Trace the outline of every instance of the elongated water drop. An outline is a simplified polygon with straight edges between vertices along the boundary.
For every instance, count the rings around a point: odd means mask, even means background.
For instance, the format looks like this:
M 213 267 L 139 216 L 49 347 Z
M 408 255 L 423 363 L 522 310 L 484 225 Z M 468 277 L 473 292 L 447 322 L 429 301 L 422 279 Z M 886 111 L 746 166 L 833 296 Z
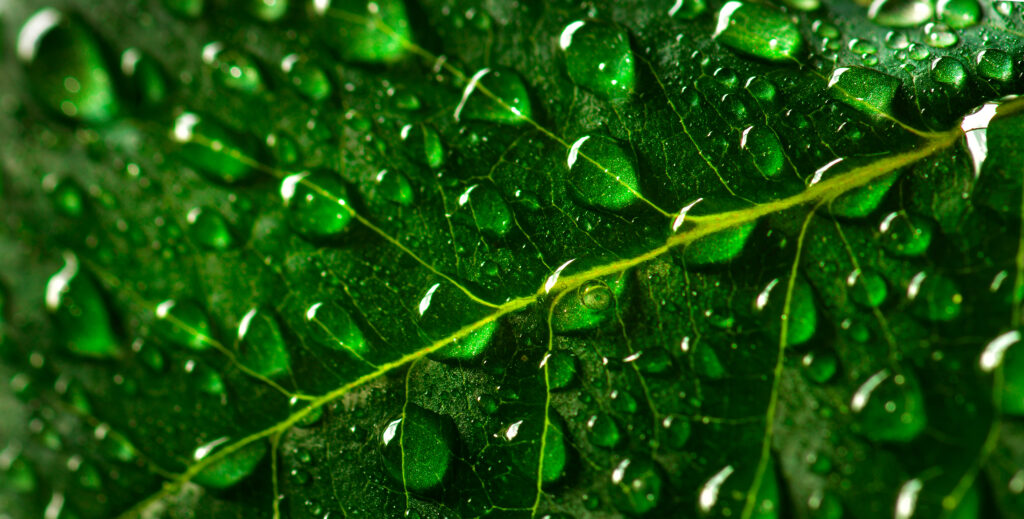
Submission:
M 468 120 L 476 120 L 515 125 L 524 123 L 532 116 L 531 103 L 525 85 L 516 73 L 509 70 L 483 68 L 471 77 L 464 90 L 461 99 L 454 112 L 455 121 Z
M 883 247 L 892 254 L 899 256 L 918 256 L 924 254 L 931 243 L 932 231 L 931 221 L 916 215 L 898 211 L 890 213 L 883 217 L 879 225 L 880 241 Z
M 939 0 L 936 7 L 936 14 L 939 20 L 951 28 L 956 29 L 961 29 L 973 26 L 977 24 L 981 17 L 981 9 L 977 0 Z
M 581 203 L 593 207 L 616 211 L 625 209 L 639 200 L 639 182 L 637 174 L 636 160 L 631 151 L 626 149 L 613 139 L 597 135 L 580 137 L 571 145 L 567 160 L 569 171 L 568 179 L 571 191 Z
M 410 124 L 402 127 L 400 131 L 400 137 L 404 145 L 404 150 L 416 162 L 432 168 L 439 168 L 444 163 L 444 148 L 437 133 L 432 127 L 422 124 Z
M 348 207 L 346 188 L 337 172 L 322 170 L 312 173 L 305 172 L 288 176 L 281 183 L 280 192 L 288 211 L 289 223 L 294 230 L 308 237 L 319 238 L 336 235 L 344 231 L 351 220 L 353 213 Z
M 717 25 L 713 37 L 727 46 L 742 53 L 770 61 L 783 62 L 795 62 L 797 56 L 803 49 L 803 38 L 797 27 L 787 15 L 767 5 L 732 0 L 723 5 L 718 15 Z
M 130 48 L 121 53 L 120 66 L 122 74 L 129 79 L 128 90 L 136 105 L 144 108 L 157 106 L 167 99 L 169 93 L 169 89 L 165 75 L 156 61 L 136 48 Z
M 269 377 L 277 376 L 287 372 L 290 364 L 290 358 L 276 318 L 268 311 L 264 309 L 253 308 L 242 317 L 237 330 L 237 346 L 239 361 L 248 368 L 261 375 Z
M 956 33 L 951 30 L 947 25 L 940 23 L 927 23 L 924 28 L 925 36 L 925 43 L 936 48 L 949 48 L 958 43 L 959 39 Z
M 23 64 L 32 87 L 32 92 L 47 109 L 73 119 L 89 123 L 102 123 L 110 120 L 117 115 L 119 108 L 113 81 L 98 42 L 91 32 L 77 19 L 52 8 L 44 8 L 32 15 L 21 28 L 17 38 L 16 55 Z
M 45 301 L 48 310 L 53 314 L 68 349 L 75 354 L 88 357 L 111 357 L 119 354 L 119 348 L 106 304 L 100 291 L 86 273 L 80 271 L 81 267 L 76 256 L 67 252 L 64 257 L 65 264 L 63 268 L 51 277 L 47 284 Z
M 627 97 L 632 93 L 636 80 L 633 55 L 626 32 L 618 27 L 593 21 L 574 21 L 565 27 L 559 38 L 559 45 L 565 54 L 567 72 L 572 81 L 584 88 L 602 97 L 611 99 Z
M 214 180 L 226 183 L 233 183 L 248 177 L 253 173 L 253 164 L 257 156 L 254 147 L 245 145 L 243 140 L 230 133 L 214 121 L 191 112 L 183 112 L 175 121 L 172 136 L 181 146 L 180 157 L 186 162 Z
M 391 63 L 402 59 L 407 53 L 407 42 L 411 41 L 412 34 L 405 5 L 402 0 L 312 0 L 311 5 L 314 14 L 322 18 L 329 38 L 335 49 L 344 60 L 371 63 Z
M 657 507 L 660 501 L 663 486 L 662 471 L 654 462 L 646 458 L 629 457 L 624 459 L 615 466 L 611 473 L 611 497 L 617 509 L 629 514 L 639 516 L 647 513 Z
M 746 222 L 709 234 L 700 237 L 687 244 L 682 252 L 687 265 L 703 265 L 727 262 L 740 254 L 755 226 L 753 222 Z M 685 216 L 705 216 L 724 213 L 745 208 L 745 205 L 731 198 L 704 200 L 700 199 L 686 206 L 674 223 L 673 228 L 677 233 L 686 233 L 689 227 L 685 220 Z
M 267 22 L 274 22 L 279 20 L 287 14 L 289 4 L 289 0 L 245 0 L 247 9 L 252 16 L 260 20 Z

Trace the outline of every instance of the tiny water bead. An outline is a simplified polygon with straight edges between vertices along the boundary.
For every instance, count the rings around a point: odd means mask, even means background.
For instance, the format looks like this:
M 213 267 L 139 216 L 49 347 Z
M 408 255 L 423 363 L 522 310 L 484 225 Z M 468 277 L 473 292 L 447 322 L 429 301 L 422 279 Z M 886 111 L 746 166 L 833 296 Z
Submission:
M 559 37 L 559 45 L 565 55 L 567 73 L 573 82 L 603 98 L 612 99 L 628 97 L 634 89 L 636 78 L 633 55 L 626 32 L 617 26 L 591 21 L 574 21 L 566 26 Z
M 404 406 L 402 415 L 386 424 L 380 436 L 380 444 L 381 456 L 386 473 L 396 483 L 412 491 L 423 492 L 439 486 L 445 479 L 454 463 L 459 441 L 457 429 L 451 419 L 413 403 L 409 403 Z
M 306 309 L 304 316 L 309 332 L 319 344 L 334 350 L 348 350 L 361 358 L 369 352 L 369 346 L 362 332 L 353 318 L 340 304 L 330 301 L 321 301 L 313 304 Z
M 273 377 L 286 373 L 290 366 L 290 359 L 286 345 L 280 331 L 277 319 L 267 309 L 253 308 L 242 317 L 237 330 L 237 348 L 239 361 L 245 366 L 261 376 Z
M 830 77 L 828 84 L 829 91 L 833 98 L 869 115 L 887 114 L 891 112 L 893 99 L 900 84 L 899 79 L 871 69 L 860 67 L 843 67 L 835 70 Z
M 206 209 L 197 207 L 189 211 L 186 216 L 189 227 L 190 238 L 203 248 L 213 251 L 222 251 L 227 250 L 234 246 L 235 241 L 227 222 L 220 213 L 212 209 Z
M 173 344 L 193 350 L 204 350 L 210 348 L 216 342 L 212 338 L 208 319 L 204 311 L 197 305 L 189 301 L 176 301 L 171 299 L 162 302 L 155 307 L 155 314 L 159 322 L 159 334 Z
M 327 98 L 332 92 L 332 86 L 330 81 L 323 69 L 306 56 L 294 53 L 285 56 L 281 62 L 281 70 L 286 76 L 290 84 L 302 95 L 311 101 L 321 101 Z
M 444 161 L 444 148 L 436 131 L 430 126 L 423 124 L 407 124 L 401 128 L 400 135 L 404 151 L 416 162 L 434 169 L 440 167 Z
M 252 147 L 243 145 L 243 141 L 230 133 L 217 123 L 206 117 L 190 112 L 184 112 L 175 119 L 172 134 L 173 139 L 180 144 L 180 156 L 183 161 L 196 168 L 209 178 L 225 183 L 234 183 L 251 176 L 254 170 L 252 165 L 257 156 Z
M 614 315 L 617 301 L 624 293 L 628 278 L 624 275 L 617 275 L 606 278 L 590 281 L 562 297 L 552 310 L 551 323 L 556 333 L 565 333 L 591 329 L 595 328 Z
M 319 170 L 315 172 L 297 173 L 284 178 L 280 186 L 280 192 L 287 210 L 289 223 L 293 230 L 309 238 L 323 238 L 337 235 L 345 231 L 354 214 L 347 203 L 347 188 L 337 173 L 329 170 Z
M 577 139 L 571 146 L 568 153 L 567 164 L 569 168 L 568 181 L 570 190 L 581 203 L 592 207 L 615 211 L 619 211 L 627 208 L 639 200 L 639 182 L 637 172 L 636 160 L 631 150 L 626 149 L 613 139 L 599 135 L 589 135 Z
M 518 75 L 510 70 L 484 68 L 475 73 L 464 88 L 461 99 L 454 112 L 455 121 L 471 120 L 514 125 L 522 124 L 532 117 L 531 102 L 525 85 Z
M 803 49 L 803 38 L 795 23 L 784 13 L 766 5 L 733 0 L 724 4 L 718 15 L 716 28 L 713 37 L 734 50 L 754 57 L 777 62 L 795 62 L 798 55 Z
M 64 257 L 64 266 L 50 278 L 46 286 L 45 303 L 61 331 L 63 340 L 68 350 L 77 355 L 100 358 L 117 356 L 120 351 L 119 344 L 112 326 L 111 317 L 103 297 L 95 283 L 87 273 L 81 271 L 81 266 L 76 256 L 67 252 Z
M 951 28 L 956 29 L 961 29 L 977 25 L 981 17 L 981 10 L 978 0 L 938 0 L 936 7 L 936 12 L 937 18 Z
M 497 328 L 497 322 L 486 318 L 490 313 L 487 308 L 473 301 L 461 290 L 448 281 L 431 284 L 419 300 L 416 309 L 420 317 L 419 321 L 421 332 L 428 341 L 438 341 L 446 339 L 463 328 L 473 326 L 473 330 L 461 338 L 451 341 L 447 345 L 429 355 L 436 360 L 468 360 L 477 357 L 486 350 Z
M 222 489 L 233 486 L 251 474 L 266 455 L 268 449 L 264 441 L 252 441 L 234 450 L 230 453 L 213 462 L 200 471 L 193 479 L 196 483 L 209 488 Z M 222 437 L 201 446 L 194 451 L 193 457 L 194 461 L 198 462 L 217 453 L 217 448 L 226 448 L 232 444 L 227 437 Z
M 103 123 L 115 118 L 120 109 L 113 80 L 99 43 L 88 28 L 79 21 L 77 17 L 67 15 L 53 8 L 45 8 L 36 12 L 25 22 L 17 36 L 16 49 L 17 56 L 24 66 L 28 79 L 32 85 L 32 94 L 50 111 L 85 123 Z
M 344 60 L 369 63 L 393 63 L 402 59 L 408 54 L 407 44 L 412 41 L 412 33 L 404 0 L 313 0 L 311 4 L 314 15 L 320 17 L 326 33 L 335 50 Z
M 785 161 L 785 156 L 779 139 L 773 131 L 763 126 L 750 126 L 743 130 L 741 137 L 740 146 L 752 156 L 755 167 L 765 178 L 774 178 L 782 171 Z
M 995 49 L 986 49 L 978 54 L 976 60 L 978 74 L 983 78 L 1004 82 L 1010 80 L 1014 74 L 1014 64 L 1013 60 L 1009 54 L 1001 50 Z
M 909 442 L 918 436 L 925 428 L 927 421 L 923 394 L 915 375 L 909 371 L 896 373 L 888 369 L 882 369 L 864 380 L 852 396 L 850 407 L 852 411 L 858 415 L 862 434 L 875 441 L 888 442 Z
M 932 18 L 934 11 L 934 3 L 930 0 L 872 0 L 868 10 L 868 17 L 877 24 L 889 27 L 902 28 L 919 26 Z
M 933 61 L 931 68 L 932 77 L 938 82 L 956 89 L 962 87 L 967 75 L 965 68 L 961 62 L 954 57 L 944 56 Z

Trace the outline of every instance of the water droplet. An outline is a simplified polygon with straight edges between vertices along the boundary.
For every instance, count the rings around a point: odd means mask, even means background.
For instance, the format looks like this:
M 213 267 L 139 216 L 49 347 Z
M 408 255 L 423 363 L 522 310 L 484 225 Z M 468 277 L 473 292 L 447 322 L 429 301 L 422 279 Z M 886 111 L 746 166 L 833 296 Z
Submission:
M 346 187 L 337 173 L 327 170 L 320 170 L 312 173 L 306 172 L 290 175 L 283 180 L 280 187 L 280 192 L 288 211 L 289 223 L 294 230 L 309 238 L 323 238 L 339 234 L 345 230 L 352 218 L 353 212 L 349 209 L 346 192 Z
M 437 168 L 442 165 L 444 158 L 444 150 L 437 132 L 432 127 L 422 124 L 409 124 L 401 128 L 400 135 L 406 152 L 414 161 L 432 168 Z
M 296 426 L 303 428 L 311 427 L 317 424 L 323 416 L 324 412 L 323 406 L 319 406 L 313 408 L 305 415 L 296 422 Z M 296 413 L 303 410 L 309 406 L 309 402 L 292 397 L 289 402 L 289 407 L 292 413 Z M 298 455 L 296 456 L 301 462 L 301 457 Z M 309 456 L 307 451 L 306 456 Z
M 220 213 L 214 210 L 196 207 L 187 214 L 187 218 L 191 239 L 204 248 L 215 251 L 224 251 L 234 246 L 234 238 L 226 221 Z
M 211 42 L 202 48 L 202 61 L 210 67 L 214 79 L 227 88 L 241 93 L 254 94 L 263 91 L 265 87 L 261 72 L 254 60 L 247 54 L 234 48 L 226 48 L 222 42 Z
M 858 38 L 854 38 L 849 43 L 849 47 L 851 51 L 857 54 L 873 54 L 877 53 L 877 47 L 872 43 L 870 41 Z
M 75 182 L 69 179 L 62 179 L 54 185 L 50 185 L 47 181 L 51 178 L 48 176 L 44 181 L 44 189 L 48 190 L 56 208 L 59 212 L 69 217 L 76 218 L 81 216 L 85 209 L 85 194 L 81 187 Z
M 873 0 L 869 6 L 868 17 L 877 24 L 889 27 L 904 28 L 917 26 L 931 19 L 934 13 L 934 4 L 929 0 Z
M 322 18 L 329 38 L 335 49 L 344 60 L 371 63 L 393 63 L 405 57 L 408 51 L 406 44 L 412 40 L 412 33 L 404 2 L 400 0 L 317 0 L 312 3 L 314 13 Z
M 489 236 L 500 237 L 505 235 L 512 229 L 512 212 L 508 205 L 496 190 L 486 185 L 474 184 L 466 189 L 458 198 L 458 207 L 465 207 L 471 211 L 473 224 L 481 231 Z
M 532 116 L 531 103 L 525 85 L 516 73 L 510 70 L 484 68 L 475 73 L 465 87 L 461 99 L 454 112 L 455 121 L 473 120 L 505 124 L 521 124 Z
M 924 254 L 930 244 L 932 233 L 932 225 L 926 218 L 898 211 L 890 213 L 884 217 L 879 225 L 879 239 L 886 250 L 897 256 L 918 256 Z
M 821 4 L 820 0 L 783 0 L 787 6 L 800 11 L 813 11 L 818 9 Z
M 251 175 L 253 171 L 252 164 L 257 158 L 251 146 L 243 146 L 243 141 L 234 136 L 214 121 L 191 112 L 183 112 L 175 121 L 172 135 L 175 141 L 181 144 L 179 156 L 186 162 L 214 180 L 227 183 L 237 182 Z
M 913 60 L 918 61 L 922 61 L 928 59 L 931 55 L 930 50 L 925 46 L 915 43 L 910 45 L 908 53 L 909 57 Z
M 616 211 L 627 208 L 639 199 L 639 185 L 635 158 L 631 151 L 624 148 L 616 141 L 610 138 L 598 135 L 581 137 L 573 143 L 568 153 L 569 181 L 571 191 L 581 203 L 593 207 Z
M 873 270 L 867 269 L 863 270 L 858 268 L 849 274 L 846 279 L 846 283 L 850 290 L 850 297 L 857 303 L 870 308 L 875 308 L 881 305 L 885 300 L 888 292 L 888 288 L 884 278 Z
M 304 316 L 311 334 L 319 344 L 335 350 L 347 350 L 361 357 L 369 353 L 369 346 L 356 322 L 342 306 L 334 302 L 327 301 L 314 303 L 305 311 Z
M 466 326 L 477 325 L 473 331 L 429 355 L 436 360 L 467 360 L 477 357 L 487 348 L 497 328 L 497 321 L 487 320 L 488 312 L 488 308 L 473 301 L 462 291 L 449 282 L 439 282 L 427 288 L 417 305 L 417 310 L 420 316 L 420 328 L 427 339 L 433 341 L 445 339 L 455 332 Z M 486 320 L 483 324 L 476 324 L 481 320 Z
M 912 303 L 911 309 L 914 314 L 924 319 L 932 321 L 950 321 L 959 316 L 962 310 L 963 297 L 958 288 L 951 279 L 940 274 L 931 274 L 921 271 L 910 280 L 907 290 L 907 297 Z
M 306 56 L 292 53 L 284 57 L 281 62 L 281 68 L 290 84 L 302 95 L 311 101 L 321 101 L 327 98 L 332 92 L 332 85 L 324 70 Z
M 829 350 L 815 350 L 807 353 L 801 358 L 801 363 L 808 378 L 815 382 L 820 384 L 827 383 L 836 373 L 838 364 L 838 360 L 835 354 Z
M 242 364 L 260 375 L 271 377 L 283 374 L 288 371 L 290 363 L 289 355 L 276 318 L 265 309 L 252 308 L 242 317 L 237 330 L 239 360 Z
M 687 20 L 691 20 L 695 19 L 706 11 L 707 7 L 706 0 L 675 0 L 668 12 L 669 17 L 677 17 Z
M 121 53 L 120 66 L 122 74 L 129 80 L 128 89 L 136 105 L 142 107 L 153 107 L 161 104 L 170 95 L 165 75 L 156 61 L 136 48 L 130 48 Z
M 983 372 L 991 372 L 1002 366 L 1004 380 L 1001 393 L 1002 411 L 1007 414 L 1018 416 L 1024 416 L 1024 346 L 1021 346 L 1021 334 L 1019 330 L 1011 330 L 1000 335 L 986 345 L 979 359 L 979 364 Z M 1024 481 L 1022 481 L 1022 491 L 1024 491 Z
M 765 330 L 768 336 L 774 338 L 780 337 L 782 324 L 788 321 L 787 332 L 787 345 L 794 345 L 802 344 L 811 338 L 816 330 L 817 320 L 816 306 L 810 285 L 799 276 L 793 284 L 788 314 L 784 313 L 787 288 L 786 279 L 778 278 L 771 280 L 756 297 L 753 304 L 755 310 L 767 319 L 769 325 Z
M 954 57 L 944 56 L 933 61 L 931 67 L 931 73 L 933 78 L 938 82 L 949 86 L 955 89 L 959 89 L 964 83 L 966 76 L 966 71 L 962 63 Z
M 827 87 L 833 98 L 869 115 L 876 115 L 880 113 L 890 113 L 893 100 L 900 83 L 896 78 L 871 69 L 859 67 L 843 67 L 835 70 L 832 74 Z
M 267 448 L 263 441 L 253 441 L 237 449 L 207 466 L 194 477 L 193 481 L 204 486 L 218 489 L 231 487 L 252 473 L 266 454 Z M 193 454 L 194 461 L 200 461 L 214 454 L 217 448 L 223 445 L 230 445 L 228 437 L 223 437 L 198 447 Z
M 652 510 L 658 506 L 661 495 L 663 483 L 659 468 L 653 461 L 642 458 L 624 458 L 613 470 L 611 476 L 611 497 L 617 509 L 631 515 L 642 515 Z
M 948 48 L 958 43 L 959 39 L 957 35 L 946 25 L 941 23 L 929 23 L 924 26 L 925 38 L 925 43 L 936 48 Z
M 45 301 L 47 309 L 52 313 L 66 346 L 72 353 L 88 357 L 112 357 L 119 354 L 118 341 L 113 330 L 108 309 L 102 295 L 93 280 L 85 273 L 80 271 L 80 263 L 73 253 L 64 253 L 64 267 L 49 279 L 46 288 Z
M 978 54 L 976 59 L 977 65 L 977 72 L 981 77 L 998 81 L 1007 81 L 1013 77 L 1014 69 L 1013 59 L 1006 52 L 996 49 L 986 49 Z
M 981 11 L 980 6 L 977 0 L 939 0 L 936 7 L 936 13 L 939 20 L 954 29 L 960 29 L 970 27 L 976 25 L 979 21 L 981 17 Z
M 43 8 L 31 16 L 21 28 L 17 38 L 17 56 L 24 66 L 29 80 L 32 84 L 32 92 L 47 109 L 73 119 L 89 123 L 101 123 L 111 120 L 117 115 L 119 108 L 111 76 L 101 52 L 100 44 L 89 30 L 76 18 L 67 15 L 53 8 Z
M 155 314 L 160 323 L 159 332 L 165 339 L 179 346 L 195 350 L 204 350 L 209 348 L 216 342 L 211 338 L 209 322 L 206 315 L 202 309 L 194 303 L 187 301 L 166 300 L 158 305 L 155 310 Z
M 553 310 L 551 320 L 553 328 L 556 332 L 561 333 L 592 329 L 604 322 L 610 317 L 614 315 L 613 309 L 618 298 L 622 296 L 627 283 L 627 276 L 610 276 L 612 277 L 587 282 L 575 290 L 575 294 L 571 293 L 564 296 L 560 299 Z
M 891 31 L 886 34 L 885 41 L 887 47 L 898 50 L 905 49 L 911 44 L 906 33 L 902 31 Z
M 562 351 L 555 351 L 546 357 L 542 364 L 548 368 L 548 387 L 553 390 L 563 389 L 569 387 L 575 380 L 577 372 L 577 364 L 576 357 L 570 353 Z
M 782 171 L 785 159 L 781 144 L 774 132 L 764 126 L 751 126 L 742 131 L 741 138 L 741 148 L 751 154 L 755 167 L 765 178 L 774 178 Z
M 613 418 L 604 413 L 601 413 L 590 416 L 587 421 L 586 425 L 588 432 L 588 437 L 591 443 L 600 447 L 609 448 L 615 447 L 619 442 L 621 438 L 619 429 Z
M 661 420 L 661 425 L 665 430 L 665 434 L 668 446 L 673 449 L 678 450 L 682 449 L 686 444 L 690 437 L 692 429 L 690 421 L 685 417 L 674 415 L 670 415 Z
M 603 98 L 614 99 L 627 97 L 632 93 L 635 83 L 634 59 L 628 36 L 624 30 L 613 25 L 591 21 L 574 21 L 565 27 L 559 38 L 559 44 L 565 55 L 567 73 L 573 82 Z
M 759 77 L 750 77 L 747 81 L 745 86 L 749 93 L 756 99 L 763 102 L 770 103 L 776 101 L 776 86 L 769 80 Z
M 400 173 L 383 169 L 374 178 L 376 185 L 377 192 L 385 199 L 391 202 L 404 206 L 408 206 L 412 204 L 414 200 L 413 190 L 411 185 L 406 177 Z
M 922 392 L 915 376 L 909 370 L 897 374 L 885 369 L 872 375 L 862 383 L 853 395 L 850 406 L 854 413 L 858 414 L 863 434 L 874 441 L 893 442 L 909 442 L 918 436 L 925 428 L 927 421 Z
M 413 491 L 425 491 L 436 487 L 442 483 L 454 463 L 458 440 L 458 434 L 450 418 L 408 402 L 405 406 L 403 415 L 387 423 L 381 435 L 381 451 L 386 473 L 397 483 Z
M 289 4 L 289 0 L 247 0 L 246 7 L 250 14 L 257 19 L 267 22 L 274 22 L 279 20 L 284 17 L 288 10 Z
M 205 0 L 163 0 L 163 3 L 167 9 L 176 15 L 187 18 L 198 18 L 203 12 Z
M 727 262 L 737 256 L 742 250 L 754 227 L 754 223 L 745 223 L 737 226 L 725 229 L 696 239 L 683 249 L 684 259 L 688 265 L 701 265 Z M 689 215 L 700 216 L 719 214 L 747 207 L 731 197 L 711 200 L 699 199 L 684 208 L 674 222 L 673 231 L 685 233 L 689 227 L 684 218 Z
M 786 14 L 776 9 L 765 5 L 732 0 L 724 4 L 718 15 L 717 25 L 713 37 L 724 44 L 739 52 L 770 61 L 785 62 L 795 61 L 798 53 L 802 51 L 803 40 L 799 30 Z

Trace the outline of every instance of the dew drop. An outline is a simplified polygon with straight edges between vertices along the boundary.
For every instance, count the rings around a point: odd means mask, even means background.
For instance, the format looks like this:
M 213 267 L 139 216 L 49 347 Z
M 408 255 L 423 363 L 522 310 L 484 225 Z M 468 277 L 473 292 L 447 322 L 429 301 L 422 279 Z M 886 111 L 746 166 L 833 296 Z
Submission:
M 978 74 L 984 78 L 1004 82 L 1009 80 L 1013 77 L 1014 71 L 1014 66 L 1013 59 L 1006 52 L 996 49 L 986 49 L 978 54 L 976 60 Z
M 598 135 L 579 137 L 570 148 L 567 160 L 569 171 L 568 178 L 571 191 L 580 202 L 589 206 L 614 211 L 623 210 L 639 200 L 639 185 L 635 156 L 613 139 Z
M 746 150 L 752 157 L 755 167 L 765 178 L 774 178 L 782 171 L 785 159 L 781 143 L 774 132 L 762 126 L 750 126 L 743 130 L 740 144 L 742 149 Z
M 613 25 L 591 21 L 574 21 L 564 28 L 559 38 L 559 45 L 565 55 L 567 73 L 572 81 L 583 88 L 607 99 L 627 98 L 633 91 L 636 79 L 633 54 L 629 44 L 629 38 L 625 31 Z
M 179 346 L 194 350 L 204 350 L 210 348 L 216 342 L 211 338 L 210 326 L 205 312 L 197 305 L 189 301 L 177 301 L 169 299 L 157 305 L 154 313 L 159 321 L 159 333 L 167 340 Z
M 288 372 L 290 365 L 290 358 L 276 318 L 267 310 L 253 307 L 241 318 L 237 331 L 237 348 L 239 361 L 246 367 L 263 376 L 270 377 L 278 376 Z
M 872 0 L 868 10 L 868 17 L 877 24 L 889 27 L 902 28 L 919 26 L 932 18 L 934 11 L 934 6 L 931 0 Z
M 419 325 L 427 340 L 436 341 L 447 339 L 454 333 L 467 326 L 475 326 L 475 329 L 459 339 L 449 341 L 445 346 L 429 355 L 436 360 L 468 360 L 477 357 L 487 349 L 497 328 L 497 322 L 488 319 L 488 308 L 473 301 L 461 290 L 448 281 L 431 284 L 418 301 L 416 308 L 420 317 Z M 475 324 L 481 320 L 487 320 L 483 324 Z
M 962 87 L 966 78 L 966 71 L 962 63 L 954 57 L 944 56 L 933 61 L 931 67 L 931 73 L 933 78 L 938 82 L 956 89 Z
M 889 252 L 898 256 L 919 256 L 925 253 L 930 243 L 932 235 L 932 225 L 926 218 L 898 211 L 890 213 L 883 217 L 879 226 L 879 239 L 883 247 Z
M 827 87 L 833 98 L 869 115 L 876 115 L 880 113 L 890 113 L 896 92 L 900 85 L 899 79 L 871 69 L 859 67 L 843 67 L 835 70 L 832 74 Z
M 949 27 L 955 29 L 961 29 L 977 25 L 981 17 L 981 9 L 977 0 L 938 0 L 936 8 L 936 14 L 938 19 Z
M 402 0 L 314 0 L 312 4 L 313 14 L 321 19 L 329 38 L 335 49 L 344 60 L 371 63 L 393 63 L 405 57 L 408 52 L 407 44 L 412 41 L 412 33 L 405 5 Z
M 853 412 L 858 415 L 863 434 L 874 441 L 906 443 L 914 439 L 923 431 L 927 423 L 924 404 L 924 398 L 916 378 L 912 372 L 893 373 L 888 368 L 873 374 L 863 382 L 853 395 L 850 406 Z
M 284 57 L 281 62 L 281 69 L 288 81 L 302 96 L 311 101 L 321 101 L 327 98 L 332 92 L 332 85 L 323 69 L 306 56 L 292 53 Z
M 947 48 L 957 44 L 959 40 L 958 36 L 946 25 L 941 23 L 929 23 L 924 26 L 925 38 L 925 43 L 934 48 Z
M 214 121 L 191 112 L 184 112 L 175 119 L 172 135 L 173 139 L 180 144 L 180 155 L 183 160 L 203 173 L 210 178 L 225 183 L 233 183 L 248 177 L 253 173 L 252 164 L 257 157 L 253 147 L 243 145 L 243 141 L 230 133 Z
M 234 245 L 235 241 L 227 222 L 221 214 L 215 210 L 196 207 L 189 211 L 186 217 L 189 227 L 189 232 L 191 239 L 205 249 L 213 251 L 221 251 L 228 250 Z
M 653 461 L 643 458 L 624 458 L 613 470 L 611 476 L 612 487 L 610 491 L 612 500 L 618 510 L 631 515 L 643 515 L 657 507 L 661 497 L 663 482 L 659 467 Z
M 410 403 L 405 405 L 402 415 L 386 424 L 380 438 L 380 446 L 385 472 L 395 482 L 413 491 L 426 491 L 438 486 L 443 482 L 455 461 L 455 453 L 458 442 L 458 434 L 451 419 L 415 404 Z
M 464 119 L 514 125 L 523 123 L 532 116 L 530 99 L 524 83 L 515 72 L 505 69 L 494 69 L 484 68 L 475 73 L 465 87 L 461 99 L 454 112 L 454 120 L 459 121 Z
M 293 230 L 309 238 L 322 238 L 341 234 L 346 228 L 354 215 L 347 202 L 346 188 L 338 174 L 328 170 L 319 170 L 312 173 L 304 172 L 288 176 L 281 183 L 280 192 L 288 211 L 288 221 Z
M 412 204 L 414 200 L 413 190 L 411 185 L 406 177 L 400 173 L 384 169 L 379 172 L 374 178 L 376 185 L 376 189 L 380 196 L 389 201 L 404 206 L 408 206 Z
M 762 4 L 748 3 L 736 0 L 732 0 L 723 5 L 718 15 L 716 28 L 713 37 L 732 49 L 745 54 L 770 61 L 783 62 L 795 62 L 796 56 L 803 49 L 803 39 L 799 30 L 786 14 L 776 9 Z
M 234 48 L 226 48 L 222 42 L 211 42 L 202 48 L 202 60 L 210 69 L 215 80 L 225 87 L 234 91 L 249 94 L 259 93 L 265 89 L 262 73 L 253 59 L 247 54 Z
M 120 351 L 107 306 L 99 289 L 87 273 L 81 271 L 80 263 L 75 255 L 69 252 L 64 254 L 64 266 L 50 278 L 47 284 L 45 298 L 46 307 L 52 314 L 66 346 L 72 353 L 86 357 L 102 358 L 117 356 Z
M 619 429 L 613 418 L 606 414 L 602 413 L 598 413 L 589 417 L 586 423 L 589 441 L 594 445 L 606 448 L 613 448 L 619 443 L 621 436 Z
M 444 148 L 437 133 L 432 127 L 421 124 L 410 124 L 402 127 L 400 131 L 400 137 L 403 143 L 403 149 L 416 162 L 435 169 L 441 166 L 444 160 Z
M 621 297 L 624 292 L 627 282 L 627 276 L 613 276 L 603 279 L 590 281 L 577 288 L 574 293 L 567 294 L 558 301 L 553 310 L 551 321 L 554 330 L 559 333 L 564 333 L 592 329 L 598 326 L 614 315 L 613 309 L 617 299 Z
M 333 350 L 347 350 L 361 357 L 369 353 L 369 346 L 356 322 L 342 306 L 334 302 L 326 301 L 314 303 L 305 310 L 304 317 L 311 334 L 318 343 Z
M 193 481 L 203 486 L 220 489 L 233 486 L 251 474 L 266 454 L 267 448 L 263 441 L 253 441 L 237 449 L 207 466 L 194 477 Z M 223 445 L 229 445 L 228 438 L 224 437 L 205 444 L 196 449 L 193 456 L 196 461 L 200 461 L 214 454 L 217 448 Z

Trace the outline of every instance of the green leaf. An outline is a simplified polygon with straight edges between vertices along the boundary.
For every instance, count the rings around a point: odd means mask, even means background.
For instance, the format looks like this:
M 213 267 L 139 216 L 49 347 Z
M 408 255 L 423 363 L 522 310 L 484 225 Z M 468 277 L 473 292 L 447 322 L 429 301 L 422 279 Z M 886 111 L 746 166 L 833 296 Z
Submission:
M 467 0 L 33 1 L 0 3 L 6 56 L 0 86 L 3 218 L 0 244 L 0 518 L 36 518 L 655 517 L 840 519 L 1024 518 L 1024 350 L 1020 336 L 1024 289 L 1024 103 L 1024 21 L 1019 3 L 970 0 L 780 1 L 635 0 L 482 2 Z

